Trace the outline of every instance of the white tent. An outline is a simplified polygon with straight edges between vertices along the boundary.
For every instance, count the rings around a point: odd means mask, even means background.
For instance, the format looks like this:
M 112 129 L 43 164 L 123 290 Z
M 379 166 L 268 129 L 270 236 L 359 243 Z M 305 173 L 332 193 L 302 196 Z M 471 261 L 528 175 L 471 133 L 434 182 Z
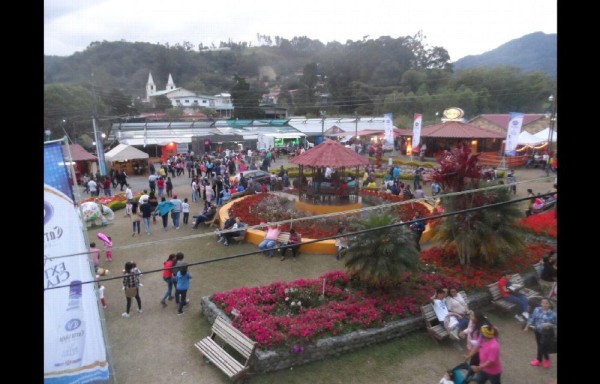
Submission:
M 142 159 L 149 158 L 148 154 L 131 146 L 126 145 L 122 144 L 118 144 L 116 147 L 105 153 L 105 159 L 110 162 L 121 161 L 125 161 L 135 159 Z
M 549 133 L 550 128 L 545 128 L 545 129 L 533 135 L 536 136 L 536 137 L 541 139 L 545 142 L 546 141 L 548 141 Z M 552 138 L 551 142 L 556 142 L 557 140 L 557 132 L 555 131 L 553 131 Z
M 538 137 L 526 131 L 522 131 L 519 135 L 518 138 L 518 142 L 517 140 L 518 145 L 533 145 L 542 143 L 546 141 L 548 139 L 541 139 Z

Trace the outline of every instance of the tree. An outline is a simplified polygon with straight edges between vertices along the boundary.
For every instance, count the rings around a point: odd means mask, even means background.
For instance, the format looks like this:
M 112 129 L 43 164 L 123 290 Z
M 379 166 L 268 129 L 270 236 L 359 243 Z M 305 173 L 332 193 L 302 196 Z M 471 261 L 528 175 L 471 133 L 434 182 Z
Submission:
M 493 207 L 449 216 L 443 219 L 440 225 L 433 228 L 434 234 L 433 239 L 439 241 L 445 246 L 455 247 L 461 265 L 468 267 L 471 263 L 493 263 L 503 260 L 507 254 L 519 252 L 523 249 L 524 243 L 517 230 L 514 222 L 523 215 L 515 204 L 506 204 Z M 441 167 L 434 170 L 433 179 L 438 182 L 446 193 L 473 190 L 473 193 L 445 197 L 442 194 L 441 203 L 446 212 L 455 212 L 472 208 L 483 207 L 490 204 L 509 201 L 510 197 L 506 188 L 499 188 L 488 192 L 478 191 L 482 177 L 482 168 L 478 163 L 478 155 L 472 155 L 470 147 L 466 146 L 461 148 L 455 148 L 449 153 L 444 154 L 437 160 Z
M 171 101 L 167 96 L 163 95 L 159 95 L 159 96 L 154 97 L 154 107 L 156 111 L 160 111 L 163 112 L 169 109 L 173 108 L 172 102 Z
M 354 239 L 349 239 L 349 247 L 346 254 L 347 259 L 345 266 L 350 273 L 357 275 L 363 281 L 374 286 L 382 287 L 394 284 L 399 281 L 402 273 L 409 271 L 414 271 L 418 268 L 419 260 L 418 254 L 413 233 L 406 226 L 380 227 L 388 226 L 394 223 L 396 216 L 386 212 L 382 214 L 374 214 L 364 220 L 359 221 L 354 229 L 361 230 L 379 228 L 381 229 L 360 234 Z
M 126 115 L 134 115 L 138 113 L 132 105 L 132 97 L 115 88 L 111 90 L 108 94 L 100 94 L 101 99 L 103 100 L 107 107 L 107 113 L 110 115 L 115 115 L 119 116 Z
M 260 93 L 250 90 L 250 85 L 246 82 L 245 78 L 235 75 L 234 78 L 234 84 L 230 91 L 232 102 L 234 106 L 234 116 L 237 118 L 253 119 L 259 117 L 261 113 L 258 107 L 261 98 Z

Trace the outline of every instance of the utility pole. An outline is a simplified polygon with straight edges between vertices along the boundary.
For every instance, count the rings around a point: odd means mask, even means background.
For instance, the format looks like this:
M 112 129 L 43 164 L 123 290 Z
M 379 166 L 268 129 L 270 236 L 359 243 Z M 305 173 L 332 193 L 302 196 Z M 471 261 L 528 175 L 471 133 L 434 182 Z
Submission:
M 322 141 L 324 141 L 324 127 L 325 115 L 326 111 L 322 110 L 320 112 L 322 120 Z
M 94 83 L 94 76 L 92 72 L 91 77 L 91 86 L 93 102 L 92 109 L 92 118 L 94 137 L 99 166 L 101 176 L 107 176 L 105 157 L 104 156 L 103 142 L 103 138 L 99 135 L 96 127 L 97 109 L 97 102 Z
M 353 140 L 354 144 L 355 152 L 358 153 L 358 113 L 355 109 L 354 116 L 355 114 L 355 139 Z

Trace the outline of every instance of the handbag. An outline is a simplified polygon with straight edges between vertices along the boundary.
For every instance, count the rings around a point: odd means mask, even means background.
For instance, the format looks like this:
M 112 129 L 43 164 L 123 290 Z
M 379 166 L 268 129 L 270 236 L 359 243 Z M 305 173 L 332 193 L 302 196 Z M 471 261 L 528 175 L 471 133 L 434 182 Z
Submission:
M 131 288 L 125 288 L 125 296 L 128 298 L 132 298 L 136 296 L 138 291 L 138 288 L 134 287 L 129 287 Z
M 544 348 L 544 349 L 548 354 L 552 354 L 557 353 L 557 339 L 556 334 L 553 328 L 544 328 L 541 332 L 541 339 L 540 343 Z

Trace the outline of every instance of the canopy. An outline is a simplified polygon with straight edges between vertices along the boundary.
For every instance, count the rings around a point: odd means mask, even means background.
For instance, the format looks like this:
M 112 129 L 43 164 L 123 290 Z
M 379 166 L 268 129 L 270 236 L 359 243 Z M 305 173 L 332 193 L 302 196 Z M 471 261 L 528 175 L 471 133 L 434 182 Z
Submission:
M 368 165 L 369 163 L 368 159 L 358 154 L 354 151 L 333 140 L 326 140 L 326 141 L 298 156 L 290 161 L 294 164 L 315 167 L 327 167 L 327 166 L 335 168 L 348 167 L 363 165 Z
M 548 141 L 549 136 L 549 132 L 550 128 L 545 128 L 545 129 L 533 135 L 536 137 L 540 139 L 542 139 L 542 141 Z M 556 142 L 557 140 L 557 133 L 555 130 L 552 135 L 552 139 L 551 140 L 552 142 Z
M 546 141 L 545 139 L 541 139 L 538 137 L 526 131 L 522 131 L 519 135 L 518 137 L 517 144 L 520 145 L 529 145 L 538 144 L 542 143 Z
M 448 121 L 442 123 L 423 127 L 421 131 L 421 137 L 436 138 L 446 138 L 469 139 L 499 138 L 500 139 L 505 138 L 506 134 L 484 129 L 474 125 L 456 121 Z
M 135 159 L 142 159 L 149 158 L 148 154 L 139 150 L 134 147 L 122 144 L 116 145 L 116 147 L 105 153 L 105 159 L 112 162 L 119 161 L 125 161 Z

